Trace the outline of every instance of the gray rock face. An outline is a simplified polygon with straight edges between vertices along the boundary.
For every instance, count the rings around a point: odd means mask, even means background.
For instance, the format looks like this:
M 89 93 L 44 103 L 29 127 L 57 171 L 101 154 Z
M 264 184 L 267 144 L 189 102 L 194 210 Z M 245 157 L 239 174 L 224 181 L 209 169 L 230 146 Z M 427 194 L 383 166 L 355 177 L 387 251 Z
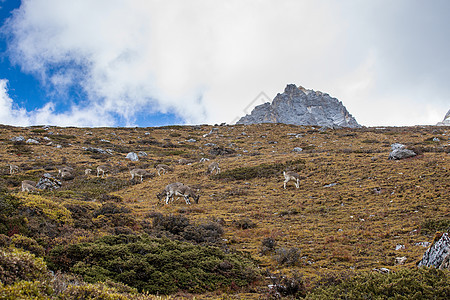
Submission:
M 440 269 L 449 269 L 450 265 L 449 260 L 450 262 L 450 238 L 448 233 L 444 233 L 439 240 L 436 241 L 424 254 L 421 260 L 418 264 L 418 266 L 425 266 L 429 267 L 433 266 Z
M 271 103 L 266 103 L 255 107 L 251 114 L 243 117 L 236 124 L 276 123 L 281 123 L 297 125 L 309 125 L 329 127 L 347 127 L 354 128 L 361 127 L 339 100 L 319 91 L 308 90 L 302 87 L 298 87 L 292 83 L 286 86 L 284 93 L 277 95 Z
M 55 178 L 51 175 L 47 173 L 45 173 L 41 178 L 37 184 L 36 183 L 36 188 L 46 190 L 52 190 L 59 189 L 61 186 L 61 182 Z
M 442 122 L 437 123 L 436 125 L 439 126 L 450 126 L 450 109 L 445 116 Z

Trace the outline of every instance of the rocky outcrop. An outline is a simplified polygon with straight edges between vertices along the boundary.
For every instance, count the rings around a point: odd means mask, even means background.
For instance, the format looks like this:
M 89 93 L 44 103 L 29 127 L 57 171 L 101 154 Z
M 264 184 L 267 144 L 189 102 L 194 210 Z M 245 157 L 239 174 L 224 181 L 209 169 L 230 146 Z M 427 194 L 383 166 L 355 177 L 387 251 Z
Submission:
M 319 91 L 308 90 L 302 87 L 298 87 L 292 83 L 286 86 L 284 93 L 277 95 L 271 103 L 265 103 L 254 108 L 251 114 L 242 117 L 236 124 L 276 123 L 281 123 L 297 125 L 308 125 L 330 127 L 330 128 L 339 127 L 349 127 L 354 128 L 361 127 L 339 100 Z
M 445 116 L 442 122 L 437 123 L 436 125 L 439 126 L 450 126 L 450 109 Z
M 61 182 L 55 178 L 51 175 L 47 173 L 45 173 L 40 179 L 38 183 L 36 184 L 36 188 L 44 190 L 52 190 L 59 189 L 61 186 Z
M 392 150 L 389 155 L 388 159 L 391 160 L 398 160 L 407 158 L 412 157 L 417 155 L 414 151 L 407 149 L 406 149 L 405 145 L 397 143 L 393 144 L 392 143 L 391 148 Z
M 450 269 L 450 238 L 448 233 L 443 233 L 441 237 L 437 237 L 432 245 L 424 254 L 421 260 L 418 264 L 418 266 L 425 266 L 430 267 L 432 266 L 439 269 Z

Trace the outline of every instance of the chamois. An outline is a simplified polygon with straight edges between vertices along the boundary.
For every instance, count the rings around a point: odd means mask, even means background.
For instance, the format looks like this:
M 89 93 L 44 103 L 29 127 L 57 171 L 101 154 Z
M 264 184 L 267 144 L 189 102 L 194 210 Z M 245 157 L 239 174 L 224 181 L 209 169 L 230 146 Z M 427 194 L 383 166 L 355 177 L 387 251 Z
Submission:
M 163 174 L 163 175 L 168 171 L 172 171 L 172 168 L 167 165 L 163 164 L 159 164 L 155 167 L 156 169 L 159 177 L 160 175 L 161 177 L 161 170 Z
M 34 186 L 36 186 L 36 182 L 28 180 L 23 180 L 22 183 L 21 188 L 22 186 L 22 192 L 33 192 L 39 190 Z
M 104 177 L 105 173 L 109 171 L 109 166 L 105 165 L 101 165 L 97 167 L 97 177 L 99 177 L 99 174 L 102 173 L 102 178 Z
M 143 177 L 149 175 L 150 175 L 146 170 L 142 169 L 135 168 L 130 171 L 131 176 L 131 180 L 133 180 L 135 176 L 139 176 L 141 178 L 141 182 L 143 182 Z
M 161 201 L 165 194 L 166 197 L 165 204 L 168 204 L 170 197 L 173 201 L 174 194 L 176 196 L 183 196 L 185 199 L 186 204 L 191 204 L 190 200 L 189 199 L 191 196 L 197 204 L 199 200 L 199 195 L 196 195 L 193 190 L 193 189 L 179 182 L 175 182 L 175 183 L 168 184 L 160 194 L 157 194 L 158 199 Z
M 220 168 L 218 162 L 213 162 L 209 164 L 208 169 L 208 173 L 211 174 L 214 172 L 215 169 L 217 175 L 218 174 L 220 173 Z
M 298 190 L 299 186 L 299 183 L 300 177 L 298 173 L 291 171 L 283 171 L 283 174 L 285 178 L 284 183 L 284 189 L 286 189 L 286 184 L 291 180 L 295 182 L 295 185 Z

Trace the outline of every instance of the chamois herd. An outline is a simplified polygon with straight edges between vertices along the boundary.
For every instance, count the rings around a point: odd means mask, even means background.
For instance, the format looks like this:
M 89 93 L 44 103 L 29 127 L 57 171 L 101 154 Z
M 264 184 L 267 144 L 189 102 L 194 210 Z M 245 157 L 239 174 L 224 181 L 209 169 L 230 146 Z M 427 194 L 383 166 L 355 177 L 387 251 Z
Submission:
M 158 200 L 161 201 L 165 198 L 164 203 L 169 205 L 169 200 L 173 201 L 175 196 L 184 197 L 186 204 L 191 204 L 190 199 L 193 199 L 196 204 L 199 200 L 199 196 L 191 187 L 179 182 L 169 183 L 157 196 Z M 283 171 L 284 180 L 283 184 L 283 188 L 286 189 L 286 185 L 289 181 L 293 181 L 297 190 L 299 187 L 300 177 L 298 173 L 291 171 Z M 58 168 L 58 176 L 62 179 L 69 180 L 74 178 L 74 169 L 71 167 L 66 166 Z M 139 177 L 142 183 L 145 176 L 153 176 L 153 174 L 144 169 L 135 168 L 130 170 L 131 180 Z M 37 183 L 29 180 L 23 180 L 21 187 L 23 192 L 39 192 L 39 189 L 36 187 Z M 159 176 L 165 175 L 168 172 L 173 171 L 173 168 L 165 164 L 159 164 L 155 166 L 156 172 Z M 105 164 L 97 167 L 96 170 L 96 176 L 99 177 L 104 178 L 111 169 L 110 165 Z M 218 162 L 211 162 L 208 166 L 206 172 L 208 174 L 219 174 L 221 170 Z M 18 166 L 11 164 L 10 166 L 10 175 L 17 174 L 20 170 Z M 92 169 L 86 168 L 83 175 L 88 176 L 92 174 Z M 181 164 L 190 164 L 193 162 L 183 159 L 178 162 Z M 202 159 L 200 162 L 208 161 L 208 159 Z

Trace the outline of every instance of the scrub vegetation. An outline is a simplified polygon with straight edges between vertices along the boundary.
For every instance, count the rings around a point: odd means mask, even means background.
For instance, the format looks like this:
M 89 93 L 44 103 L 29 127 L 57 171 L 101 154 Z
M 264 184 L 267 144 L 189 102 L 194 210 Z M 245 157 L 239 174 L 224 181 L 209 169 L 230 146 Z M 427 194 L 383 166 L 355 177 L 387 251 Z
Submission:
M 436 235 L 450 230 L 450 131 L 448 127 L 400 127 L 345 129 L 328 129 L 278 124 L 262 124 L 245 126 L 170 126 L 154 128 L 118 128 L 0 127 L 0 299 L 280 299 L 446 299 L 450 298 L 450 271 L 430 268 L 417 268 L 416 264 Z M 200 195 L 199 203 L 186 204 L 184 198 L 176 198 L 167 205 L 156 197 L 171 182 L 181 182 Z M 62 188 L 36 193 L 21 192 L 22 180 L 38 181 L 45 172 L 61 180 Z M 387 159 L 393 143 L 402 143 L 420 155 L 397 161 Z M 283 190 L 284 170 L 297 172 L 300 176 L 300 189 L 291 182 Z M 129 171 L 137 167 L 153 174 L 141 180 L 131 180 Z M 58 178 L 58 167 L 73 167 L 73 178 Z M 221 173 L 214 175 L 207 173 L 208 165 L 214 161 L 219 162 Z M 161 176 L 156 175 L 157 164 L 167 164 L 172 170 Z M 10 141 L 15 136 L 36 139 L 39 144 Z M 98 165 L 108 165 L 104 178 L 95 176 Z M 139 162 L 125 159 L 128 152 L 139 154 Z M 9 164 L 17 165 L 20 171 L 9 175 Z M 87 168 L 92 169 L 92 174 L 84 174 Z

